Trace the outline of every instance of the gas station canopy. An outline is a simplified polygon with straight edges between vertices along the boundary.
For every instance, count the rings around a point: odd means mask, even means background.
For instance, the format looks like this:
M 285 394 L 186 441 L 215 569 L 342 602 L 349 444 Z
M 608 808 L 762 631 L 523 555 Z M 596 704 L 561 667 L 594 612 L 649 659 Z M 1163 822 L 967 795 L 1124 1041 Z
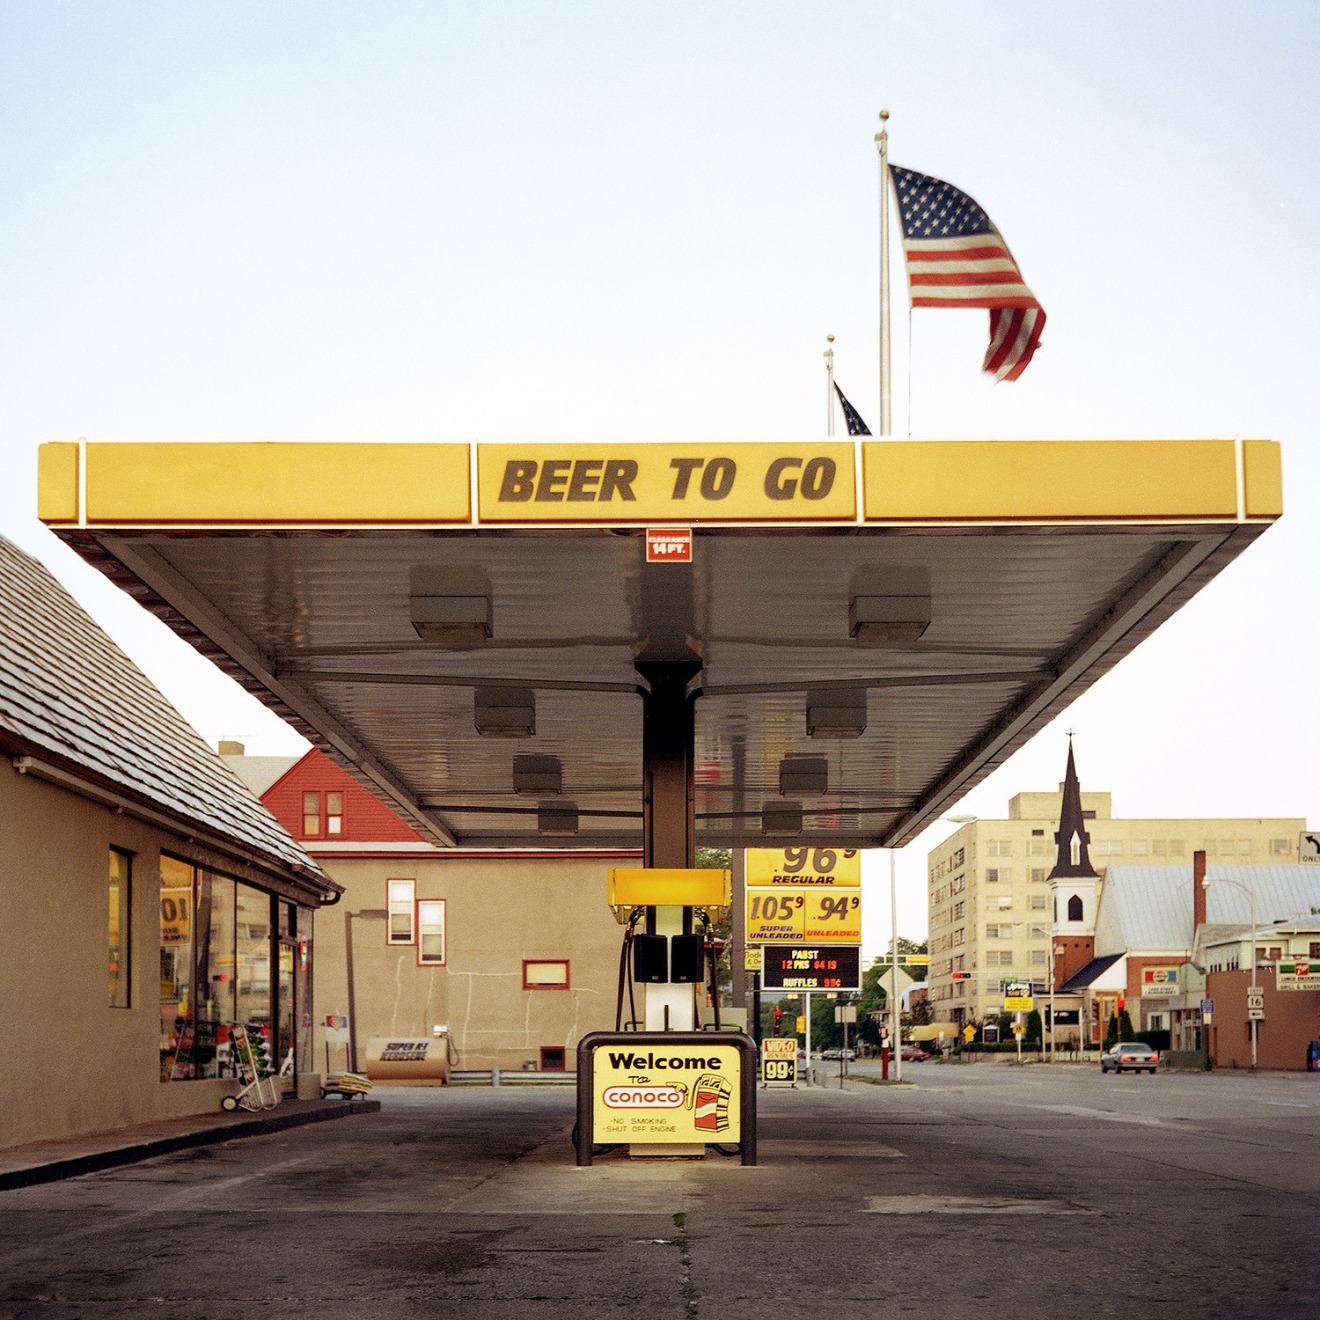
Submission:
M 932 822 L 1181 606 L 1282 513 L 1279 448 L 1267 440 L 1093 441 L 831 441 L 782 444 L 143 444 L 55 442 L 40 451 L 40 515 L 65 541 L 347 767 L 439 845 L 473 848 L 642 847 L 644 694 L 659 666 L 684 675 L 692 705 L 694 838 L 699 846 L 897 846 Z

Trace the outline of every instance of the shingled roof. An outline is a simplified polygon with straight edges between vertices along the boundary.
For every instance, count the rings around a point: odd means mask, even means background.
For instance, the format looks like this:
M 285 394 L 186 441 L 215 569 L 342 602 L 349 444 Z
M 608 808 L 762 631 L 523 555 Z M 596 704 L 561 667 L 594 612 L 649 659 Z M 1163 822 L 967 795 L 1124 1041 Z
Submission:
M 171 705 L 40 563 L 0 536 L 0 747 L 15 758 L 25 755 L 171 817 L 200 838 L 238 846 L 245 855 L 295 882 L 313 898 L 328 898 L 340 890 Z

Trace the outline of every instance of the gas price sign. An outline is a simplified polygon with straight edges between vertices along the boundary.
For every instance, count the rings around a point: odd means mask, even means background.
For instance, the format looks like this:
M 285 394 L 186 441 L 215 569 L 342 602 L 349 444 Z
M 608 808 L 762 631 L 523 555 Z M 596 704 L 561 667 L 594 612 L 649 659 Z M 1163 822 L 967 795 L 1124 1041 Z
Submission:
M 768 945 L 764 951 L 763 984 L 765 988 L 804 991 L 861 990 L 860 949 L 856 945 L 836 946 Z
M 746 892 L 746 940 L 748 944 L 817 940 L 834 944 L 861 944 L 861 906 L 860 891 L 856 889 L 748 888 Z
M 746 868 L 746 883 L 749 887 L 780 886 L 800 887 L 804 886 L 859 887 L 861 882 L 860 852 L 855 849 L 844 849 L 794 847 L 782 850 L 766 849 L 748 849 L 745 854 Z

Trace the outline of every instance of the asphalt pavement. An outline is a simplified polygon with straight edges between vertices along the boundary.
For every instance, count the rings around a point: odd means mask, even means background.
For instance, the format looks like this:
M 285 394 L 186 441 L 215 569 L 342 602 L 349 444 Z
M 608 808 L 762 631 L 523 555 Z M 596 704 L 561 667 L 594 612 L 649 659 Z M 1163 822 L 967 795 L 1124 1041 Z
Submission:
M 1320 1316 L 1320 1078 L 1315 1075 L 1169 1074 L 1101 1078 L 1097 1067 L 920 1064 L 908 1067 L 906 1085 L 879 1085 L 859 1077 L 814 1088 L 759 1093 L 759 1166 L 709 1153 L 702 1161 L 636 1159 L 619 1150 L 578 1169 L 570 1142 L 575 1096 L 570 1088 L 518 1087 L 377 1090 L 378 1110 L 236 1140 L 229 1138 L 101 1172 L 0 1192 L 0 1316 L 295 1317 L 630 1317 L 739 1320 L 818 1311 L 827 1320 L 915 1315 L 927 1320 L 1026 1320 L 1063 1315 L 1298 1317 Z

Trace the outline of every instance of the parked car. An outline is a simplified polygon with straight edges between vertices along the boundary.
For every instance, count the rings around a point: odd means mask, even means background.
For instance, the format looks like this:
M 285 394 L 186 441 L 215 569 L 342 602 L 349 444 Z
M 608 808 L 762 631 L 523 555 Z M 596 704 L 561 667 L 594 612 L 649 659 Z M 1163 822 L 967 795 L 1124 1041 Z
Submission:
M 852 1049 L 828 1049 L 823 1052 L 822 1058 L 826 1060 L 838 1060 L 842 1059 L 851 1060 L 855 1059 L 857 1053 Z
M 931 1057 L 927 1052 L 912 1044 L 904 1044 L 901 1048 L 900 1059 L 905 1062 L 926 1061 Z
M 1159 1062 L 1158 1052 L 1144 1042 L 1121 1042 L 1113 1046 L 1101 1056 L 1100 1062 L 1102 1073 L 1113 1071 L 1119 1073 L 1126 1071 L 1155 1073 Z

